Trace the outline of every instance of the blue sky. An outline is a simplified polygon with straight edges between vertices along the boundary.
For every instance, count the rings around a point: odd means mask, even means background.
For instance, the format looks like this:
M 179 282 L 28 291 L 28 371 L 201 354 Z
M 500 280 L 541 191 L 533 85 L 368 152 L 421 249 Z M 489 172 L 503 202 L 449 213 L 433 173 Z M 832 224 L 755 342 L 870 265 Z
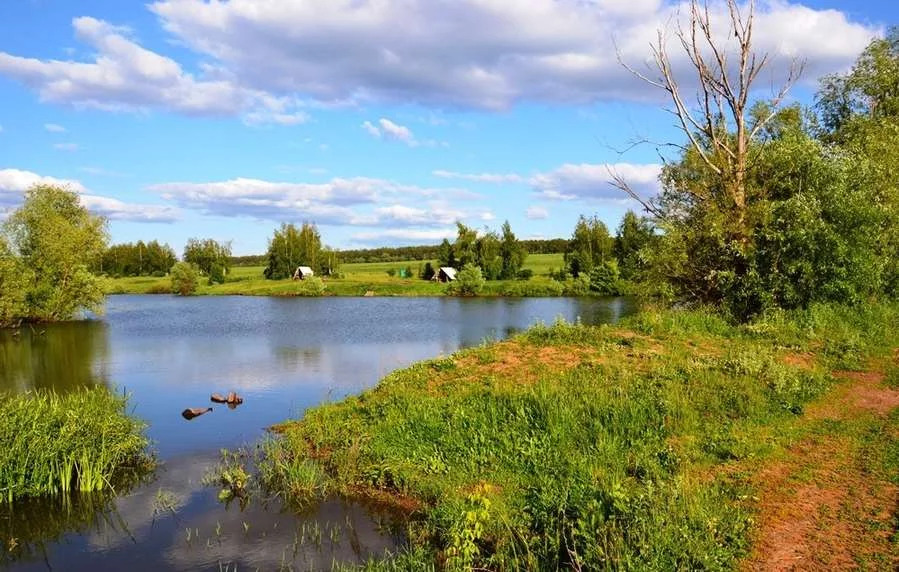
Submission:
M 643 194 L 653 194 L 660 161 L 655 144 L 644 144 L 623 152 L 635 138 L 659 142 L 680 140 L 660 93 L 632 78 L 616 61 L 615 45 L 630 64 L 642 67 L 657 29 L 677 20 L 677 4 L 656 0 L 281 0 L 160 0 L 153 2 L 82 0 L 3 0 L 0 13 L 0 211 L 16 207 L 25 188 L 37 182 L 61 182 L 80 192 L 87 207 L 108 217 L 113 242 L 161 239 L 180 251 L 189 236 L 231 240 L 236 254 L 261 253 L 279 222 L 316 221 L 326 243 L 339 248 L 431 243 L 454 234 L 454 221 L 497 229 L 506 218 L 520 237 L 568 237 L 579 214 L 597 215 L 613 228 L 627 209 L 636 207 L 608 184 L 610 165 Z M 790 96 L 807 103 L 819 75 L 845 70 L 869 41 L 899 19 L 898 4 L 880 1 L 811 0 L 801 3 L 759 1 L 754 45 L 774 58 L 764 83 L 776 82 L 794 56 L 804 58 L 807 71 Z

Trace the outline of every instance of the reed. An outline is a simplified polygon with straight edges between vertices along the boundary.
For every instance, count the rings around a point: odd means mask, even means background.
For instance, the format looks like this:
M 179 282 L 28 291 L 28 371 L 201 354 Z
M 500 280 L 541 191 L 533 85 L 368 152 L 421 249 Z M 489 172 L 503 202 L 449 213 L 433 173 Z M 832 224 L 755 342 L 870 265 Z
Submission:
M 50 390 L 32 391 L 20 394 L 0 394 L 0 478 L 0 500 L 11 501 L 23 497 L 65 494 L 75 491 L 86 492 L 113 489 L 118 475 L 129 470 L 144 471 L 152 461 L 146 452 L 148 441 L 143 433 L 144 423 L 127 414 L 127 396 L 114 394 L 104 387 L 93 387 L 62 394 Z

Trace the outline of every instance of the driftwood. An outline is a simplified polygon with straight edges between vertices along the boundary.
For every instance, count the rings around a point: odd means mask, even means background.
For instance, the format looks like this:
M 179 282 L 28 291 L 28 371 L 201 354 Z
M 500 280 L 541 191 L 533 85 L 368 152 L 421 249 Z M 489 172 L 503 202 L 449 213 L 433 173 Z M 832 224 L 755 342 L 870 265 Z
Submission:
M 218 393 L 213 393 L 210 398 L 212 402 L 221 403 L 225 403 L 229 405 L 229 407 L 233 408 L 243 403 L 243 399 L 234 392 L 233 391 L 228 393 L 227 398 Z
M 183 411 L 182 415 L 186 420 L 190 420 L 213 410 L 212 406 L 207 408 L 188 408 Z

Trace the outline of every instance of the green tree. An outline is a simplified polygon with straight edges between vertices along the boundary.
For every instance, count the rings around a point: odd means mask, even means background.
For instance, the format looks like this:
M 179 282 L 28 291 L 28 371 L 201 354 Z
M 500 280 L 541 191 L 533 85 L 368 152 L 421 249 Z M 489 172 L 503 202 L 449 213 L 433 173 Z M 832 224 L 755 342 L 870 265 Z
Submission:
M 21 260 L 13 254 L 8 245 L 4 236 L 0 235 L 0 293 L 0 327 L 10 325 L 28 316 L 26 298 L 31 272 L 23 266 Z
M 184 250 L 183 261 L 195 265 L 199 272 L 207 276 L 211 274 L 215 265 L 221 266 L 223 274 L 227 274 L 230 268 L 231 252 L 231 242 L 218 242 L 212 239 L 201 239 L 190 238 L 187 243 Z
M 602 295 L 616 295 L 620 293 L 619 279 L 620 279 L 618 264 L 614 258 L 610 258 L 604 262 L 596 265 L 591 271 L 589 275 L 589 289 Z
M 268 264 L 264 272 L 265 277 L 269 279 L 282 279 L 291 277 L 298 266 L 308 266 L 321 274 L 323 264 L 329 271 L 336 260 L 336 256 L 332 252 L 330 257 L 326 257 L 323 253 L 320 235 L 315 225 L 310 223 L 303 223 L 299 229 L 293 224 L 285 224 L 275 231 L 273 237 L 270 241 L 267 254 Z
M 456 268 L 458 264 L 455 255 L 453 246 L 448 239 L 444 239 L 439 246 L 437 258 L 439 267 L 449 267 Z
M 46 321 L 67 320 L 82 310 L 101 311 L 104 297 L 99 279 L 88 270 L 97 264 L 108 240 L 105 218 L 90 214 L 80 203 L 77 193 L 64 188 L 48 185 L 37 185 L 27 191 L 23 205 L 12 214 L 3 225 L 4 238 L 2 247 L 4 283 L 9 283 L 13 288 L 10 306 L 19 308 L 15 313 L 23 314 L 6 318 Z M 19 272 L 19 278 L 9 278 L 9 272 Z M 8 295 L 4 287 L 3 298 Z
M 589 219 L 582 215 L 577 222 L 564 259 L 568 270 L 572 276 L 577 277 L 582 273 L 589 274 L 593 267 L 604 262 L 613 256 L 614 240 L 610 235 L 607 226 L 595 216 Z
M 485 282 L 481 269 L 474 264 L 470 263 L 465 266 L 457 273 L 456 280 L 450 283 L 446 291 L 452 295 L 467 296 L 472 296 L 476 295 L 483 289 Z
M 618 228 L 614 244 L 614 254 L 618 261 L 621 277 L 628 280 L 635 278 L 644 267 L 640 252 L 645 248 L 650 245 L 654 237 L 654 233 L 651 221 L 645 218 L 639 217 L 632 211 L 628 210 L 624 216 Z
M 171 292 L 183 296 L 194 294 L 198 285 L 198 278 L 196 270 L 192 264 L 185 262 L 177 262 L 170 270 Z
M 500 273 L 500 278 L 506 280 L 515 279 L 522 267 L 527 256 L 527 252 L 522 244 L 511 230 L 508 220 L 503 223 L 500 251 L 500 255 L 502 260 L 502 269 Z
M 436 272 L 431 262 L 426 262 L 420 274 L 420 278 L 424 280 L 431 280 L 434 276 Z
M 453 257 L 457 267 L 463 267 L 468 264 L 478 264 L 478 246 L 477 231 L 467 226 L 460 222 L 457 222 L 457 237 L 452 249 L 453 253 Z
M 501 245 L 499 237 L 493 232 L 486 232 L 476 239 L 476 258 L 475 263 L 481 268 L 483 276 L 487 280 L 494 280 L 499 279 L 502 272 L 503 262 L 501 255 Z

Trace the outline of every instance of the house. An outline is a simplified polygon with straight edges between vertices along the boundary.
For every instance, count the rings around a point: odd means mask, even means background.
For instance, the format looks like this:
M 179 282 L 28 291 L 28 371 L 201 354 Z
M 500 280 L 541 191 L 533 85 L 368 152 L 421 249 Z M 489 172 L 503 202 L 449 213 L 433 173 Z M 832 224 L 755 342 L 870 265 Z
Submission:
M 433 279 L 439 282 L 447 282 L 454 281 L 456 278 L 457 270 L 451 267 L 441 267 L 434 276 Z
M 302 280 L 314 276 L 314 272 L 310 267 L 306 266 L 298 266 L 293 276 L 293 280 Z

